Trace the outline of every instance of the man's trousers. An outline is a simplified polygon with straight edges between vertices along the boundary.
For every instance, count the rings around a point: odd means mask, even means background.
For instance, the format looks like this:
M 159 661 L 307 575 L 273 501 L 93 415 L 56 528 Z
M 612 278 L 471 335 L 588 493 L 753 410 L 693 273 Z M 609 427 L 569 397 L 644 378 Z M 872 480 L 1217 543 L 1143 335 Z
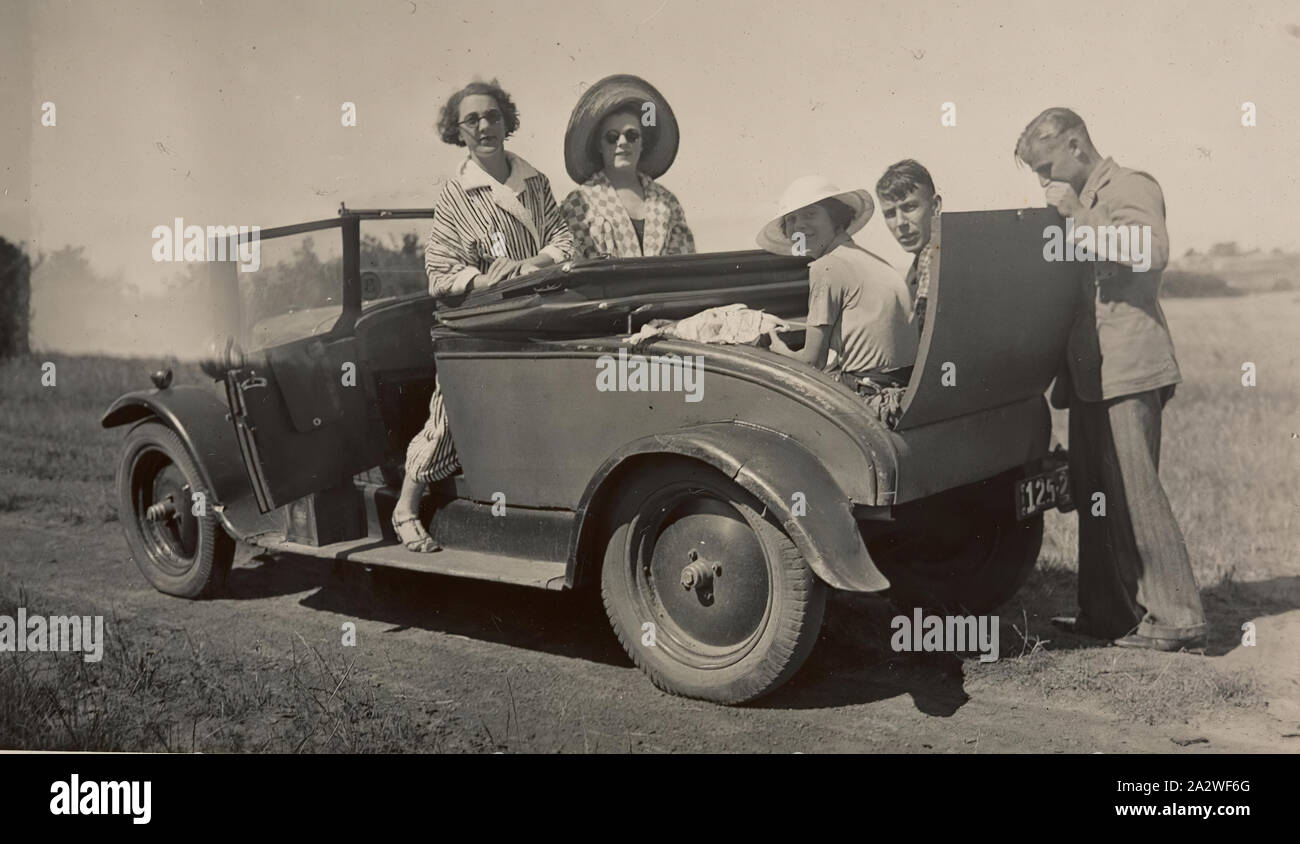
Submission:
M 1158 476 L 1162 409 L 1175 389 L 1170 386 L 1100 402 L 1086 402 L 1073 394 L 1069 414 L 1070 467 L 1079 521 L 1079 626 L 1105 638 L 1118 638 L 1134 632 L 1157 639 L 1183 639 L 1205 633 L 1205 618 L 1185 543 Z

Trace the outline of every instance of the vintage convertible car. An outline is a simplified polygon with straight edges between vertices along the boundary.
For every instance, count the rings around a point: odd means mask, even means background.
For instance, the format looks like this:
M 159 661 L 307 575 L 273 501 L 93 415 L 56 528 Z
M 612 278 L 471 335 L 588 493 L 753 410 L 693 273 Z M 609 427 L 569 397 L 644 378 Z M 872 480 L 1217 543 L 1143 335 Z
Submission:
M 342 208 L 336 218 L 261 232 L 262 269 L 246 275 L 229 262 L 212 264 L 212 305 L 229 337 L 204 367 L 213 385 L 172 385 L 170 372 L 154 374 L 155 389 L 124 394 L 103 415 L 104 427 L 128 425 L 118 473 L 121 519 L 141 572 L 162 592 L 190 598 L 218 594 L 238 540 L 283 552 L 562 590 L 599 587 L 612 627 L 634 662 L 665 691 L 727 703 L 753 700 L 792 677 L 817 640 L 827 590 L 888 591 L 900 604 L 988 612 L 1015 593 L 1037 560 L 1046 509 L 1070 503 L 1063 456 L 1049 451 L 1050 418 L 1044 396 L 1061 356 L 1077 290 L 1075 265 L 1042 260 L 1041 232 L 1059 219 L 1049 209 L 947 213 L 920 354 L 895 426 L 884 426 L 852 391 L 819 371 L 757 347 L 658 339 L 633 350 L 623 340 L 650 318 L 677 318 L 738 301 L 796 321 L 807 310 L 807 260 L 755 251 L 569 262 L 437 308 L 426 292 L 418 248 L 391 249 L 362 229 L 430 217 L 429 210 L 361 211 Z M 463 472 L 434 488 L 424 511 L 446 550 L 428 555 L 408 552 L 395 540 L 390 522 L 406 444 L 424 423 L 437 370 Z M 675 389 L 604 389 L 597 376 L 623 349 L 628 361 L 703 360 L 698 401 Z M 311 237 L 335 242 L 338 255 L 317 255 Z

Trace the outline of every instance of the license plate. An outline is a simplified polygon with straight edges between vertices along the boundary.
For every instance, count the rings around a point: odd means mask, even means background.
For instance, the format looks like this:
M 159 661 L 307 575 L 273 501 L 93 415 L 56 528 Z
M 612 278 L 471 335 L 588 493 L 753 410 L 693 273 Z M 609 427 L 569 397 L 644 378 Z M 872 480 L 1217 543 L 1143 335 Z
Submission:
M 1017 518 L 1022 520 L 1057 506 L 1066 511 L 1073 506 L 1068 465 L 1061 465 L 1042 473 L 1025 478 L 1015 484 Z

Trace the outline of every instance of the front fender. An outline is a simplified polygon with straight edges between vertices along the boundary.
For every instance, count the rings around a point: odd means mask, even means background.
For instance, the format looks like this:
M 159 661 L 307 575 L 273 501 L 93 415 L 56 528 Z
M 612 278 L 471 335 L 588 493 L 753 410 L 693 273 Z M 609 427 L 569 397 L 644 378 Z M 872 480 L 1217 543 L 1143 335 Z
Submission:
M 789 436 L 741 422 L 707 424 L 644 438 L 629 444 L 605 461 L 588 486 L 577 511 L 568 570 L 568 583 L 577 585 L 580 550 L 590 546 L 585 532 L 594 528 L 589 519 L 592 502 L 598 500 L 621 465 L 634 457 L 657 454 L 674 454 L 694 458 L 714 466 L 756 497 L 776 518 L 818 577 L 834 588 L 851 591 L 880 591 L 890 584 L 871 559 L 852 513 L 852 503 L 819 460 Z M 796 506 L 795 494 L 802 494 L 801 507 Z
M 190 385 L 177 385 L 164 390 L 143 390 L 124 394 L 112 403 L 101 419 L 101 427 L 111 428 L 136 422 L 152 416 L 172 428 L 182 440 L 196 464 L 204 484 L 215 498 L 214 504 L 220 512 L 252 495 L 252 489 L 246 473 L 233 426 L 227 417 L 228 407 L 212 393 L 202 388 Z M 228 528 L 237 527 L 224 518 Z

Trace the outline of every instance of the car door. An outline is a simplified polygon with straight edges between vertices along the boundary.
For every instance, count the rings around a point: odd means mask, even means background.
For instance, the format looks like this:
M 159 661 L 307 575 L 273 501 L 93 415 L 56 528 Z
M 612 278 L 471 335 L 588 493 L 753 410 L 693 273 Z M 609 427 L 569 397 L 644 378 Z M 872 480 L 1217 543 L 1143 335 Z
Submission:
M 265 512 L 309 494 L 335 486 L 359 472 L 379 464 L 383 455 L 384 436 L 376 411 L 363 386 L 355 336 L 309 338 L 259 351 L 250 365 L 230 370 L 226 376 L 226 389 L 239 441 L 260 508 Z
M 366 365 L 360 356 L 354 329 L 361 302 L 357 218 L 344 214 L 342 218 L 268 230 L 262 233 L 260 272 L 267 277 L 239 278 L 241 300 L 274 306 L 242 316 L 241 336 L 255 347 L 225 371 L 224 379 L 230 413 L 258 504 L 263 513 L 312 493 L 332 487 L 381 462 L 386 440 Z M 319 248 L 312 239 L 291 243 L 293 238 L 317 232 Z

